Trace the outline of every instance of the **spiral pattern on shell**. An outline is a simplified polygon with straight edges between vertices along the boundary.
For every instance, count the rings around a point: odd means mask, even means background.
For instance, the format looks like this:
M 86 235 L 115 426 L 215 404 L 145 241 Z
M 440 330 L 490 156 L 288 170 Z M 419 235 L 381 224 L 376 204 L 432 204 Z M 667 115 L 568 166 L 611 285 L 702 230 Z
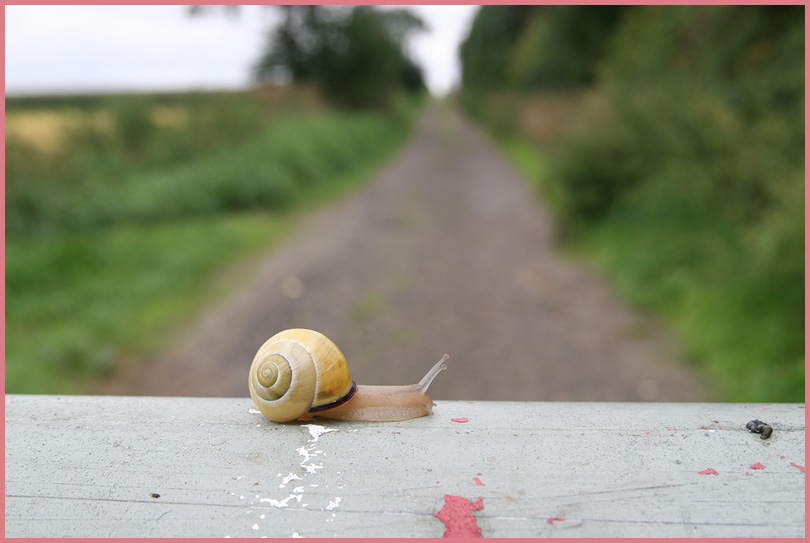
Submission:
M 251 396 L 256 406 L 267 418 L 279 422 L 294 421 L 312 409 L 339 401 L 353 390 L 353 385 L 344 356 L 334 343 L 321 333 L 303 329 L 290 329 L 275 335 L 265 342 L 256 354 L 250 369 L 249 386 Z

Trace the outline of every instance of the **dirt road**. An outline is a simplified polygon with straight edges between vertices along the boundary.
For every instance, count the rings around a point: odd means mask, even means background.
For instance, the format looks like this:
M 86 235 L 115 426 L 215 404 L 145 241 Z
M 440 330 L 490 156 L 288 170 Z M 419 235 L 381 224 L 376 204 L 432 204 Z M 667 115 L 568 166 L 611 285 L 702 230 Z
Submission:
M 361 384 L 409 384 L 417 381 L 444 352 L 449 354 L 448 370 L 438 377 L 431 388 L 433 398 L 465 400 L 696 401 L 706 399 L 696 373 L 678 359 L 676 343 L 658 324 L 621 302 L 598 274 L 560 257 L 553 248 L 552 220 L 517 172 L 480 130 L 453 111 L 433 107 L 421 118 L 411 142 L 362 192 L 312 215 L 290 241 L 259 262 L 256 274 L 231 297 L 199 318 L 168 353 L 148 365 L 124 370 L 103 388 L 106 393 L 152 395 L 247 396 L 247 371 L 256 350 L 268 337 L 285 328 L 306 327 L 325 332 L 345 353 L 354 380 Z

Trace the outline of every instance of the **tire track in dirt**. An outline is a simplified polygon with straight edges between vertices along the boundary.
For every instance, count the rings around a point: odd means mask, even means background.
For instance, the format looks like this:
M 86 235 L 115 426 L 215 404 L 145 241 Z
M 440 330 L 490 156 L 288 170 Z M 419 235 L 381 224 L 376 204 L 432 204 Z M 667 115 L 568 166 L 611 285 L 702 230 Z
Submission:
M 252 280 L 189 326 L 170 351 L 147 364 L 123 368 L 102 387 L 101 393 L 194 396 L 247 396 L 247 372 L 255 351 L 268 337 L 285 328 L 306 327 L 326 333 L 346 355 L 353 378 L 360 384 L 407 384 L 416 382 L 443 353 L 451 354 L 447 369 L 430 388 L 433 398 L 452 400 L 700 401 L 706 399 L 696 372 L 677 356 L 677 345 L 662 326 L 618 299 L 602 277 L 579 264 L 562 259 L 553 249 L 553 222 L 517 172 L 479 129 L 454 111 L 431 106 L 421 118 L 411 142 L 366 188 L 338 203 L 314 213 L 287 243 L 262 259 Z

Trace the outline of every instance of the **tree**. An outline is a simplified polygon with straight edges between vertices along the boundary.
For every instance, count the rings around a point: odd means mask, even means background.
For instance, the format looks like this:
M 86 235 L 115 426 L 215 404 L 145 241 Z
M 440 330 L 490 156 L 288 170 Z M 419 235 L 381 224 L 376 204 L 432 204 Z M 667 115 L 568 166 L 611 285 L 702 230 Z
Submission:
M 602 60 L 614 27 L 628 7 L 624 6 L 555 6 L 491 5 L 481 7 L 474 20 L 470 32 L 461 49 L 463 83 L 465 90 L 480 91 L 511 89 L 532 90 L 589 84 L 594 81 L 598 64 Z
M 371 107 L 388 107 L 398 91 L 421 92 L 425 87 L 421 69 L 408 56 L 405 50 L 406 38 L 414 32 L 425 29 L 425 22 L 406 10 L 385 11 L 369 6 L 358 6 L 351 9 L 308 5 L 280 6 L 284 13 L 284 22 L 272 31 L 268 44 L 255 69 L 258 80 L 274 80 L 281 74 L 290 78 L 297 83 L 309 83 L 317 87 L 327 99 L 338 105 L 352 108 Z
M 481 7 L 477 13 L 467 39 L 462 43 L 460 53 L 462 64 L 462 84 L 466 90 L 489 90 L 506 87 L 507 63 L 515 43 L 520 35 L 530 15 L 538 7 L 534 6 L 524 6 L 490 5 Z

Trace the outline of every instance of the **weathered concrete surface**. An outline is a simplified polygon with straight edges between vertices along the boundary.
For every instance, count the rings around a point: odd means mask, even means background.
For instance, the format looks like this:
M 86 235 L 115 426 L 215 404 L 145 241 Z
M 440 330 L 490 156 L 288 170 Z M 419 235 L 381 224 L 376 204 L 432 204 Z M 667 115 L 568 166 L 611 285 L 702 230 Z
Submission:
M 322 421 L 276 425 L 257 414 L 248 398 L 196 398 L 6 396 L 6 536 L 195 537 L 291 537 L 441 537 L 446 527 L 437 517 L 447 494 L 481 502 L 483 508 L 470 513 L 484 537 L 691 537 L 804 537 L 804 408 L 796 404 L 547 403 L 438 401 L 434 416 L 397 423 L 357 423 Z M 757 418 L 775 428 L 768 441 L 746 430 L 745 423 Z

